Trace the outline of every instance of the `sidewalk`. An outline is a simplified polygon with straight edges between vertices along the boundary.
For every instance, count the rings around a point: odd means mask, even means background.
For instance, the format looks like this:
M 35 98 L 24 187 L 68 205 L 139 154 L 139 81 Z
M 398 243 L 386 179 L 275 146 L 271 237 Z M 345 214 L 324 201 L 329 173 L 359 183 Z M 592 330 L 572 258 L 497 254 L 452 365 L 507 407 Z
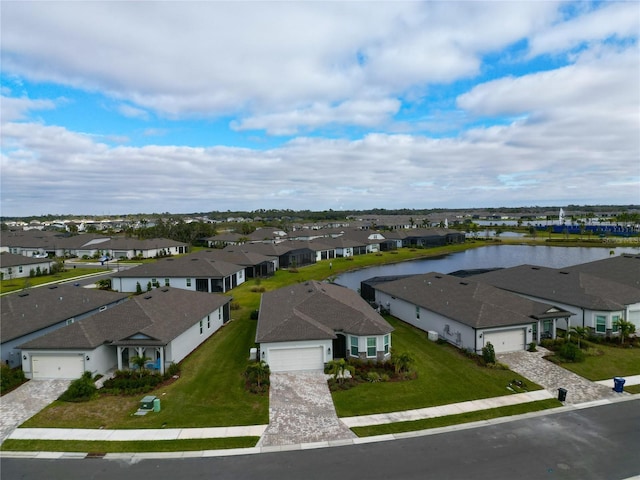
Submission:
M 637 385 L 640 384 L 640 375 L 635 375 L 633 376 L 627 376 L 629 377 L 621 376 L 625 381 L 625 386 Z M 604 380 L 593 382 L 601 385 L 613 388 L 614 384 L 613 378 L 611 379 Z

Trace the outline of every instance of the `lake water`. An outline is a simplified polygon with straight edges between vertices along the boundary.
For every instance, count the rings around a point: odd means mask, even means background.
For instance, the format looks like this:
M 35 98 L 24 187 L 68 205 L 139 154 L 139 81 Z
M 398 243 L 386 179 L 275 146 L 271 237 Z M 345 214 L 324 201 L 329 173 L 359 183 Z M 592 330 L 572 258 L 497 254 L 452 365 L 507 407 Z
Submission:
M 437 272 L 446 274 L 460 270 L 517 266 L 523 264 L 529 264 L 557 268 L 608 258 L 612 250 L 616 256 L 624 253 L 640 255 L 640 247 L 625 247 L 607 248 L 534 246 L 518 245 L 492 245 L 450 254 L 440 257 L 403 262 L 395 264 L 370 267 L 356 271 L 342 274 L 335 279 L 336 283 L 356 290 L 360 289 L 360 282 L 369 278 L 377 276 L 416 274 L 432 272 Z

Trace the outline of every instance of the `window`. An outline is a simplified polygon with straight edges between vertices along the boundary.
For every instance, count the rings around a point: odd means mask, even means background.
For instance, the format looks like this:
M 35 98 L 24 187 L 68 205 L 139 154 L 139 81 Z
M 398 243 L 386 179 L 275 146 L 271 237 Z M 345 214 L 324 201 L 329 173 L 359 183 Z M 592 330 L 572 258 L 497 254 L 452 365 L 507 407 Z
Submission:
M 200 320 L 199 325 L 200 334 L 202 335 L 203 333 L 203 320 Z
M 221 308 L 219 309 L 218 310 L 218 315 L 220 321 L 222 318 L 222 308 Z
M 73 324 L 75 320 L 74 318 L 71 318 L 66 320 L 66 325 L 68 325 Z
M 376 347 L 376 339 L 375 337 L 373 338 L 367 338 L 367 357 L 375 357 L 377 348 Z
M 596 332 L 601 333 L 606 333 L 606 318 L 605 316 L 597 315 L 596 318 Z
M 20 266 L 17 268 L 19 269 L 19 273 L 22 273 L 23 272 L 23 268 L 24 267 Z
M 419 319 L 420 317 L 420 307 L 418 306 L 415 307 L 416 311 L 416 318 Z
M 168 287 L 170 286 L 170 280 L 169 278 L 165 278 L 165 286 Z
M 359 355 L 358 346 L 358 337 L 351 336 L 350 339 L 350 347 L 351 355 L 356 357 Z
M 186 285 L 187 287 L 191 287 L 191 278 L 187 278 L 186 281 Z
M 612 318 L 612 331 L 614 332 L 618 332 L 619 328 L 620 315 L 613 315 Z
M 389 353 L 390 345 L 390 335 L 385 335 L 384 338 L 384 350 L 385 354 L 388 353 Z

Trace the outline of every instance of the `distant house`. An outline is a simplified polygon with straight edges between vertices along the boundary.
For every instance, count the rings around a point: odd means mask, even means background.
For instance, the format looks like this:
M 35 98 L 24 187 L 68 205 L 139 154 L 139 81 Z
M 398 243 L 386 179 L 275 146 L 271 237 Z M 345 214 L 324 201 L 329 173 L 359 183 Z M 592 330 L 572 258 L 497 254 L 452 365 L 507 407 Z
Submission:
M 629 285 L 636 269 L 637 258 L 630 261 L 616 263 L 621 281 L 612 280 L 594 270 L 593 265 L 586 267 L 578 265 L 571 268 L 556 269 L 531 265 L 525 265 L 497 270 L 470 277 L 475 281 L 481 281 L 528 298 L 551 303 L 571 312 L 574 316 L 565 328 L 573 326 L 588 327 L 593 333 L 605 336 L 618 335 L 617 322 L 622 319 L 640 319 L 640 288 Z M 605 264 L 600 264 L 600 271 L 606 269 Z M 627 274 L 622 272 L 625 267 L 631 271 Z M 623 277 L 629 278 L 626 282 Z
M 19 367 L 22 362 L 20 345 L 94 314 L 111 308 L 127 300 L 126 294 L 94 289 L 88 289 L 67 285 L 51 285 L 53 286 L 33 288 L 0 296 L 1 326 L 1 342 L 0 349 L 2 357 L 2 362 L 12 367 Z
M 112 275 L 112 288 L 117 291 L 128 292 L 137 292 L 138 286 L 144 291 L 150 286 L 169 286 L 192 291 L 222 293 L 226 292 L 245 282 L 245 267 L 223 261 L 201 255 L 189 255 L 177 258 L 165 258 L 152 263 L 145 264 L 126 270 L 122 270 Z
M 39 273 L 44 274 L 51 272 L 51 268 L 54 262 L 47 258 L 26 257 L 28 256 L 7 253 L 2 253 L 0 256 L 0 274 L 3 280 L 29 277 L 34 276 Z
M 133 357 L 148 358 L 147 368 L 163 374 L 171 363 L 178 363 L 230 319 L 229 303 L 231 298 L 223 295 L 207 294 L 172 288 L 161 288 L 143 295 L 135 296 L 125 303 L 100 312 L 21 345 L 23 370 L 27 378 L 44 379 L 78 379 L 86 370 L 94 374 L 104 374 L 114 369 L 134 369 Z
M 490 342 L 497 353 L 525 350 L 527 343 L 539 341 L 546 334 L 554 338 L 557 321 L 569 319 L 572 313 L 554 305 L 524 298 L 487 284 L 438 273 L 405 276 L 395 280 L 375 282 L 369 287 L 375 289 L 375 302 L 396 317 L 427 332 L 434 332 L 437 336 L 462 349 L 468 349 L 478 353 Z
M 307 242 L 297 241 L 288 241 L 277 244 L 265 243 L 251 243 L 243 245 L 243 251 L 259 253 L 263 255 L 277 259 L 278 264 L 278 268 L 289 268 L 300 267 L 316 263 L 316 253 Z M 233 249 L 233 247 L 225 247 L 225 250 Z
M 217 260 L 221 260 L 233 264 L 243 266 L 245 270 L 245 278 L 251 278 L 268 277 L 273 275 L 277 269 L 278 262 L 275 258 L 266 256 L 258 253 L 245 251 L 242 246 L 235 246 L 235 248 L 229 248 L 224 250 L 216 249 L 206 250 L 191 254 L 194 258 L 195 256 Z
M 337 358 L 357 358 L 382 361 L 390 357 L 392 327 L 366 302 L 352 290 L 333 284 L 309 281 L 262 294 L 255 342 L 259 344 L 259 358 L 269 364 L 271 371 L 322 370 L 325 363 Z

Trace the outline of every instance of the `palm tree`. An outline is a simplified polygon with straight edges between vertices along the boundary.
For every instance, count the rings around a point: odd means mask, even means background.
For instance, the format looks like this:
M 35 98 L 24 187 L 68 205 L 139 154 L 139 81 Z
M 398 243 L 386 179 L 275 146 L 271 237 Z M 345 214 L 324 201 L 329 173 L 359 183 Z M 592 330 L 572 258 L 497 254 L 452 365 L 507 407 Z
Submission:
M 398 353 L 392 352 L 391 359 L 392 364 L 394 365 L 395 373 L 398 374 L 402 372 L 408 372 L 411 364 L 414 362 L 413 356 L 407 352 Z
M 624 344 L 625 339 L 627 339 L 630 335 L 636 331 L 636 326 L 632 322 L 624 320 L 625 319 L 621 319 L 617 321 L 617 325 L 620 333 L 621 339 L 621 343 Z
M 255 362 L 249 365 L 246 370 L 247 376 L 251 379 L 255 380 L 257 387 L 261 388 L 262 384 L 269 379 L 270 373 L 270 368 L 266 362 L 262 361 L 258 362 Z
M 143 355 L 139 355 L 131 358 L 131 363 L 137 368 L 139 372 L 139 375 L 141 378 L 146 370 L 146 363 L 151 359 Z
M 345 374 L 348 370 L 351 375 L 353 375 L 356 369 L 352 366 L 347 364 L 344 358 L 337 360 L 333 360 L 328 363 L 329 369 L 329 373 L 333 375 L 334 380 L 338 381 L 339 383 L 343 383 L 345 376 Z
M 580 343 L 581 339 L 586 339 L 589 333 L 589 329 L 586 327 L 574 326 L 570 328 L 570 334 L 573 333 L 577 336 L 577 345 L 580 349 Z

